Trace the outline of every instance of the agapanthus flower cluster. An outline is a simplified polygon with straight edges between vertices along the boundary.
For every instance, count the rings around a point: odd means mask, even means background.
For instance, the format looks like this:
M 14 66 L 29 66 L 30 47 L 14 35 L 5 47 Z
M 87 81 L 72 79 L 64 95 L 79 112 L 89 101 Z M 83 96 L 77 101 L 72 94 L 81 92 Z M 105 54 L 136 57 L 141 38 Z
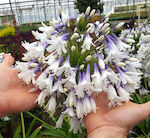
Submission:
M 149 21 L 146 21 L 137 26 L 132 29 L 127 29 L 122 31 L 120 37 L 122 38 L 126 37 L 134 39 L 136 42 L 136 44 L 132 46 L 131 50 L 129 50 L 130 54 L 130 56 L 138 58 L 139 60 L 142 64 L 141 68 L 140 68 L 143 73 L 143 79 L 144 83 L 142 84 L 140 89 L 139 90 L 139 91 L 141 95 L 149 93 L 148 88 L 149 85 L 150 87 L 150 26 L 148 22 Z M 144 81 L 148 80 L 147 81 L 147 82 Z
M 141 34 L 139 43 L 137 44 L 140 46 L 137 52 L 138 53 L 138 57 L 142 62 L 142 66 L 144 73 L 144 77 L 147 78 L 149 86 L 150 86 L 150 34 L 147 35 Z
M 32 43 L 22 42 L 22 46 L 27 50 L 22 59 L 25 62 L 17 62 L 17 67 L 20 71 L 19 78 L 24 80 L 27 85 L 32 82 L 36 88 L 30 90 L 30 93 L 40 88 L 41 92 L 36 101 L 40 105 L 46 104 L 45 109 L 52 115 L 54 115 L 60 111 L 60 116 L 56 123 L 57 128 L 61 127 L 65 117 L 68 117 L 70 121 L 70 131 L 73 131 L 74 133 L 81 132 L 81 126 L 84 126 L 83 117 L 92 112 L 96 113 L 96 105 L 93 96 L 93 94 L 97 95 L 103 91 L 107 93 L 109 100 L 108 107 L 114 107 L 119 105 L 123 102 L 127 102 L 131 99 L 130 94 L 139 88 L 141 75 L 138 71 L 139 63 L 138 59 L 129 56 L 127 51 L 130 47 L 129 43 L 135 43 L 132 39 L 125 39 L 120 40 L 113 32 L 117 29 L 122 27 L 125 23 L 120 23 L 111 30 L 109 20 L 110 13 L 107 14 L 102 20 L 93 22 L 92 21 L 96 11 L 95 9 L 91 11 L 90 7 L 87 8 L 85 14 L 80 15 L 77 19 L 69 17 L 67 13 L 62 12 L 61 6 L 58 9 L 60 19 L 50 21 L 50 27 L 42 23 L 43 27 L 39 27 L 39 31 L 31 31 L 37 41 Z M 41 73 L 36 80 L 37 72 L 41 72 Z
M 121 35 L 120 33 L 121 38 L 125 38 L 123 37 L 128 38 L 134 39 L 138 37 L 142 34 L 146 34 L 144 35 L 150 34 L 150 27 L 147 20 L 146 21 L 137 26 L 135 26 L 132 28 L 125 29 L 121 31 Z

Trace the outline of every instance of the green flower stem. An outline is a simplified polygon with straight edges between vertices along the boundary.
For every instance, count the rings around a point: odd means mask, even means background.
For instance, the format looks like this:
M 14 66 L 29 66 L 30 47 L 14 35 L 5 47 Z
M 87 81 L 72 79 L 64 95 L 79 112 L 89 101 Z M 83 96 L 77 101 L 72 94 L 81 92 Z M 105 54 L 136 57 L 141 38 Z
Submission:
M 26 113 L 35 118 L 40 122 L 42 123 L 42 127 L 43 125 L 44 127 L 49 129 L 50 130 L 54 133 L 56 133 L 62 136 L 62 138 L 66 138 L 67 137 L 65 133 L 61 130 L 57 129 L 54 127 L 45 122 L 31 113 L 30 112 L 26 112 Z
M 144 85 L 146 90 L 148 90 L 148 86 L 146 78 L 144 76 Z
M 25 138 L 25 128 L 24 121 L 23 112 L 20 113 L 21 117 L 22 127 L 23 134 L 23 138 Z
M 56 122 L 56 120 L 53 115 L 52 117 L 51 114 L 50 112 L 46 112 L 50 115 L 48 116 L 51 116 L 51 117 L 54 122 L 55 124 Z M 43 104 L 43 107 L 46 108 L 46 106 L 47 105 Z
M 42 120 L 31 113 L 30 112 L 26 112 L 26 113 L 35 118 L 40 122 L 44 124 L 49 127 L 54 129 L 54 127 L 53 127 Z
M 78 62 L 79 62 L 81 65 L 86 58 L 88 54 L 89 55 L 95 48 L 96 47 L 92 47 L 89 51 L 85 52 L 81 57 Z

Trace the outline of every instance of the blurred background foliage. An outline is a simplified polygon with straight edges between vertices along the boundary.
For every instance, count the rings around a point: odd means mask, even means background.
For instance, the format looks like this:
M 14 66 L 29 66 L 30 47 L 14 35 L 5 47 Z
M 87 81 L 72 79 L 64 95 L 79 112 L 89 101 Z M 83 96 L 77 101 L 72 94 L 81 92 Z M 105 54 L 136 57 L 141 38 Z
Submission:
M 103 11 L 103 7 L 104 3 L 98 0 L 77 0 L 75 3 L 76 8 L 78 9 L 80 13 L 82 13 L 86 11 L 86 9 L 90 4 L 91 9 L 95 9 L 100 13 L 104 12 Z

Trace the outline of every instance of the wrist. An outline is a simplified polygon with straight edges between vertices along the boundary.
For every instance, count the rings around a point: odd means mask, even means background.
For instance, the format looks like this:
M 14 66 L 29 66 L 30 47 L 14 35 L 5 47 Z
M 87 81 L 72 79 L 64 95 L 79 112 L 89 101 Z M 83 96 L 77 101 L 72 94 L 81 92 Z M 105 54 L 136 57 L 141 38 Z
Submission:
M 92 131 L 88 134 L 88 138 L 126 138 L 127 136 L 127 131 L 126 131 L 122 128 L 120 128 L 112 126 L 104 126 L 97 128 Z

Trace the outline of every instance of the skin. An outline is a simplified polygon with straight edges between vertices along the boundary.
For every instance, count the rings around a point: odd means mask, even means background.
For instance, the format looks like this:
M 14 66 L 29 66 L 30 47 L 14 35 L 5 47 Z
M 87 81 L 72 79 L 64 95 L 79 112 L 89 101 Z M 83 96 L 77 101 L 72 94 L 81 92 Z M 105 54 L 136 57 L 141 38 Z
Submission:
M 150 115 L 150 102 L 143 104 L 137 104 L 130 102 L 121 104 L 123 105 L 118 107 L 108 109 L 108 101 L 109 103 L 107 96 L 105 92 L 102 92 L 97 96 L 94 95 L 95 101 L 96 101 L 97 109 L 96 113 L 91 113 L 89 114 L 84 118 L 88 134 L 88 138 L 125 138 L 127 134 L 130 129 Z M 0 63 L 0 95 L 0 117 L 4 117 L 6 115 L 18 112 L 25 111 L 29 110 L 37 105 L 35 101 L 37 97 L 40 92 L 39 91 L 37 92 L 29 93 L 28 90 L 34 87 L 31 85 L 27 87 L 24 83 L 23 81 L 18 78 L 18 70 L 14 69 L 11 67 L 14 62 L 14 60 L 11 55 L 8 54 L 4 56 L 4 60 L 3 63 Z
M 126 137 L 129 130 L 133 128 L 135 125 L 139 123 L 145 119 L 150 115 L 150 102 L 148 102 L 144 104 L 136 104 L 131 102 L 125 103 L 118 107 L 108 109 L 108 101 L 109 103 L 107 96 L 105 92 L 103 92 L 97 96 L 93 96 L 95 97 L 96 104 L 97 106 L 97 110 L 95 114 L 93 113 L 88 114 L 85 118 L 85 122 L 87 129 L 88 134 L 88 138 L 105 138 L 109 137 L 122 138 Z
M 36 106 L 35 101 L 39 93 L 40 92 L 29 93 L 28 91 L 34 86 L 30 85 L 28 88 L 23 81 L 18 78 L 18 71 L 17 69 L 13 69 L 12 66 L 14 62 L 14 61 L 13 57 L 9 54 L 5 54 L 7 55 L 4 55 L 4 60 L 1 64 L 0 62 L 0 96 L 0 117 L 2 117 L 9 114 L 19 112 L 30 110 L 32 108 Z

